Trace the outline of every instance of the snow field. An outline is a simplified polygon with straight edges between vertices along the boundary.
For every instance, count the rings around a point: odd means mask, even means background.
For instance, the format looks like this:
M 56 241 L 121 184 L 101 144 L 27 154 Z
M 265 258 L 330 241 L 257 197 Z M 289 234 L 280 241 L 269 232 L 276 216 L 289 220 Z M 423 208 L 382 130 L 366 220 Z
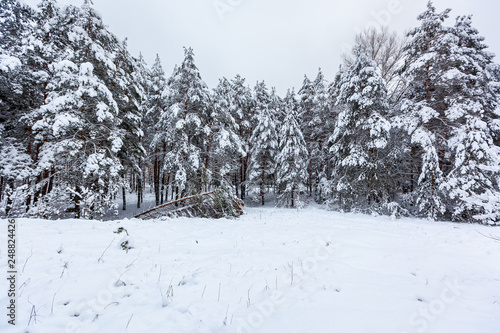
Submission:
M 500 229 L 477 225 L 432 222 L 415 219 L 392 220 L 388 218 L 330 212 L 315 208 L 292 210 L 269 208 L 247 208 L 247 214 L 236 220 L 173 219 L 164 221 L 125 220 L 106 222 L 73 220 L 55 221 L 18 219 L 18 326 L 12 327 L 2 320 L 0 332 L 334 332 L 497 332 L 500 325 L 500 244 L 482 235 L 500 237 Z M 126 239 L 133 248 L 127 252 L 119 246 Z M 2 250 L 0 266 L 6 271 L 6 258 Z M 113 233 L 121 227 L 130 235 Z M 6 293 L 2 292 L 1 304 L 6 304 Z M 3 235 L 1 249 L 7 248 Z

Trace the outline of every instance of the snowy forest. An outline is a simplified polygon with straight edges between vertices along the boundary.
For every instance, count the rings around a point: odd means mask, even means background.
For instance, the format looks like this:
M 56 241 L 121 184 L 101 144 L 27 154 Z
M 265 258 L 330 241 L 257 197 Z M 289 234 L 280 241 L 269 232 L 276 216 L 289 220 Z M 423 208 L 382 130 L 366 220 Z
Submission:
M 458 16 L 454 21 L 449 19 L 450 10 L 438 11 L 430 1 L 418 18 L 420 25 L 401 35 L 386 28 L 367 30 L 357 35 L 352 52 L 345 54 L 336 77 L 325 78 L 320 68 L 316 77 L 305 77 L 301 89 L 291 89 L 282 97 L 262 80 L 251 86 L 242 76 L 221 79 L 216 87 L 208 88 L 195 64 L 194 51 L 186 47 L 184 60 L 167 76 L 159 58 L 149 67 L 141 56 L 130 55 L 126 41 L 119 40 L 108 28 L 89 0 L 85 0 L 82 6 L 59 7 L 56 0 L 42 0 L 35 10 L 15 0 L 2 0 L 0 7 L 0 216 L 52 218 L 67 217 L 97 219 L 133 205 L 140 209 L 146 192 L 154 193 L 155 205 L 219 188 L 240 199 L 292 208 L 315 202 L 333 210 L 491 224 L 499 224 L 500 217 L 500 68 L 469 16 Z M 134 202 L 126 202 L 126 193 L 136 193 Z

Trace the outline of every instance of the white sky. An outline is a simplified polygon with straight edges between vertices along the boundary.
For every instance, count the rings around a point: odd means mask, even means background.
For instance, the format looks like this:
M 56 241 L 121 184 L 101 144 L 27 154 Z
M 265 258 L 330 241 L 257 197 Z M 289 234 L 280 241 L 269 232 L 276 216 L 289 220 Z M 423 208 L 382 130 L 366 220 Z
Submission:
M 356 32 L 373 25 L 384 24 L 397 31 L 403 32 L 418 25 L 416 16 L 425 10 L 428 0 L 202 0 L 93 0 L 95 8 L 102 14 L 104 22 L 114 34 L 123 39 L 127 36 L 130 52 L 136 56 L 141 52 L 150 66 L 158 52 L 167 76 L 171 74 L 174 65 L 183 60 L 183 46 L 191 46 L 194 50 L 196 63 L 205 82 L 212 88 L 216 86 L 218 79 L 224 76 L 231 78 L 238 74 L 247 79 L 247 84 L 254 86 L 257 80 L 265 80 L 269 87 L 276 86 L 279 93 L 284 94 L 288 88 L 294 87 L 299 90 L 305 73 L 312 79 L 316 76 L 318 67 L 322 68 L 328 81 L 332 81 L 340 63 L 340 55 L 352 41 Z M 497 35 L 500 30 L 500 0 L 434 0 L 434 4 L 439 12 L 451 6 L 451 20 L 460 15 L 473 14 L 473 24 L 486 39 L 486 44 L 490 46 L 490 51 L 500 55 L 500 39 Z M 80 5 L 84 0 L 59 0 L 60 5 L 71 4 Z M 38 0 L 23 0 L 30 5 L 36 4 Z

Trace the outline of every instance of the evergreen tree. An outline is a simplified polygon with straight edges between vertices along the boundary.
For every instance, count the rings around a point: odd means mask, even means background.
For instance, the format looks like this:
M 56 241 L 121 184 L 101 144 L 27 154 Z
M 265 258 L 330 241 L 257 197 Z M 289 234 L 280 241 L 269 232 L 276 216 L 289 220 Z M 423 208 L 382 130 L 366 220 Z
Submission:
M 158 131 L 153 130 L 158 120 L 163 116 L 167 109 L 167 102 L 164 95 L 167 88 L 167 84 L 159 55 L 157 54 L 153 65 L 150 72 L 149 80 L 147 84 L 148 93 L 147 96 L 147 108 L 144 117 L 145 126 L 148 130 L 146 136 L 146 142 L 149 143 L 149 159 L 153 169 L 153 184 L 155 195 L 155 201 L 157 206 L 163 203 L 163 192 L 165 181 L 164 165 L 167 152 L 172 142 L 168 142 L 165 136 L 168 131 L 171 124 L 163 123 Z
M 492 88 L 494 76 L 491 72 L 493 56 L 485 51 L 484 40 L 471 25 L 470 17 L 459 17 L 454 27 L 443 27 L 442 22 L 448 17 L 449 9 L 438 15 L 430 1 L 426 11 L 418 17 L 422 25 L 410 32 L 411 39 L 405 50 L 408 59 L 403 74 L 405 78 L 410 84 L 402 104 L 400 122 L 410 135 L 413 146 L 410 154 L 412 159 L 416 156 L 421 158 L 414 171 L 421 170 L 417 185 L 413 192 L 414 201 L 419 213 L 434 219 L 441 218 L 469 221 L 473 220 L 496 221 L 498 217 L 495 212 L 498 208 L 498 172 L 499 150 L 495 143 L 495 119 L 499 117 L 495 112 L 498 108 L 497 96 Z
M 34 136 L 37 180 L 34 189 L 32 213 L 45 214 L 44 209 L 56 214 L 64 213 L 51 209 L 61 203 L 67 205 L 73 201 L 77 218 L 82 211 L 87 217 L 102 216 L 110 209 L 115 210 L 114 196 L 123 184 L 120 176 L 123 169 L 123 161 L 135 150 L 131 147 L 138 142 L 130 137 L 140 135 L 140 117 L 134 104 L 134 95 L 130 88 L 133 84 L 131 77 L 131 61 L 123 45 L 105 27 L 100 17 L 87 0 L 81 8 L 68 5 L 58 17 L 53 2 L 46 1 L 41 14 L 41 22 L 46 21 L 42 33 L 48 45 L 54 45 L 53 49 L 42 50 L 40 59 L 51 61 L 47 67 L 48 72 L 41 105 L 25 116 L 24 121 L 29 125 Z M 57 197 L 60 202 L 50 204 L 49 194 Z M 62 28 L 65 34 L 59 33 Z
M 280 143 L 276 160 L 277 164 L 276 177 L 277 187 L 279 191 L 278 202 L 287 207 L 293 208 L 300 205 L 300 190 L 306 185 L 307 177 L 307 162 L 308 154 L 304 138 L 297 120 L 298 116 L 298 106 L 295 97 L 295 93 L 288 91 L 287 95 L 284 102 L 286 115 L 279 132 Z
M 444 180 L 443 168 L 450 169 L 450 155 L 446 153 L 447 141 L 451 135 L 449 126 L 445 126 L 445 107 L 446 88 L 441 84 L 443 76 L 442 67 L 447 50 L 439 43 L 447 33 L 447 29 L 442 25 L 450 10 L 448 9 L 441 13 L 436 13 L 436 9 L 429 0 L 427 10 L 418 16 L 421 25 L 408 33 L 410 40 L 404 49 L 406 61 L 403 71 L 403 77 L 409 84 L 401 104 L 401 114 L 398 118 L 398 122 L 406 131 L 410 137 L 411 148 L 407 159 L 414 161 L 412 169 L 407 171 L 413 180 L 409 187 L 412 191 L 412 203 L 418 214 L 435 219 L 445 213 L 446 209 L 443 199 L 443 194 L 439 189 Z
M 20 126 L 19 119 L 28 111 L 36 107 L 41 100 L 37 90 L 37 80 L 33 73 L 30 47 L 35 35 L 35 13 L 28 7 L 15 0 L 5 0 L 0 3 L 0 122 L 4 127 L 4 136 L 12 137 L 22 141 L 29 135 L 26 127 Z
M 328 136 L 332 129 L 332 124 L 336 118 L 332 116 L 333 106 L 328 91 L 328 83 L 325 79 L 320 68 L 313 84 L 314 94 L 311 113 L 311 119 L 309 123 L 310 133 L 308 149 L 310 156 L 309 162 L 312 173 L 313 187 L 316 201 L 322 201 L 322 192 L 319 187 L 323 180 L 327 178 L 330 171 L 328 168 L 328 155 L 326 147 Z
M 447 61 L 443 67 L 443 74 L 442 83 L 447 89 L 445 117 L 447 123 L 452 128 L 448 142 L 448 149 L 451 153 L 451 169 L 446 175 L 446 180 L 441 187 L 449 198 L 447 209 L 452 212 L 453 219 L 457 220 L 470 221 L 474 219 L 486 222 L 495 222 L 500 220 L 498 209 L 500 205 L 500 193 L 497 180 L 500 172 L 497 168 L 500 163 L 500 148 L 493 143 L 495 135 L 493 121 L 497 116 L 495 112 L 499 106 L 497 98 L 491 88 L 492 75 L 489 71 L 493 56 L 484 50 L 488 47 L 482 43 L 484 39 L 472 25 L 470 16 L 457 17 L 455 26 L 443 38 L 442 44 L 447 50 Z
M 242 200 L 245 199 L 247 190 L 247 176 L 250 158 L 250 140 L 255 124 L 255 119 L 252 94 L 251 89 L 245 85 L 245 79 L 238 75 L 231 81 L 230 110 L 232 115 L 236 122 L 237 126 L 238 135 L 242 144 L 243 153 L 240 157 L 240 166 L 235 175 L 236 194 L 239 195 Z
M 150 165 L 149 161 L 150 155 L 150 146 L 152 139 L 154 136 L 154 125 L 145 117 L 148 110 L 148 98 L 151 86 L 149 69 L 141 53 L 138 58 L 134 60 L 134 64 L 133 79 L 135 83 L 134 87 L 138 96 L 137 106 L 141 120 L 141 128 L 142 136 L 136 137 L 143 148 L 143 156 L 140 156 L 137 162 L 139 171 L 136 175 L 136 179 L 135 188 L 137 192 L 137 208 L 140 208 L 144 200 L 143 194 L 146 183 L 148 166 Z
M 299 122 L 306 144 L 308 148 L 308 153 L 312 144 L 311 139 L 313 129 L 311 128 L 313 113 L 312 115 L 312 110 L 314 106 L 314 89 L 312 83 L 309 78 L 305 74 L 303 84 L 301 88 L 298 93 L 300 99 L 299 106 L 298 122 Z M 313 192 L 313 179 L 314 175 L 313 166 L 311 162 L 311 156 L 308 156 L 307 170 L 308 174 L 307 187 L 310 197 Z
M 241 157 L 245 156 L 242 142 L 238 134 L 239 127 L 231 112 L 233 100 L 232 84 L 225 78 L 220 80 L 212 96 L 212 105 L 210 109 L 209 123 L 207 129 L 208 136 L 207 136 L 205 156 L 205 169 L 209 171 L 210 178 L 210 182 L 217 185 L 227 183 L 231 183 L 234 172 L 240 168 L 240 163 Z
M 265 205 L 265 198 L 266 186 L 272 185 L 274 181 L 276 161 L 276 153 L 278 146 L 278 139 L 275 119 L 273 116 L 273 112 L 270 107 L 270 96 L 264 82 L 256 84 L 255 90 L 256 112 L 256 126 L 250 139 L 250 151 L 251 159 L 249 171 L 249 182 L 258 189 L 258 196 L 262 205 Z
M 143 92 L 143 87 L 140 81 L 136 81 L 134 74 L 136 71 L 136 60 L 132 57 L 128 51 L 126 41 L 119 44 L 116 50 L 114 61 L 116 68 L 112 74 L 109 86 L 112 94 L 117 103 L 119 110 L 118 118 L 120 119 L 119 128 L 123 134 L 123 145 L 119 155 L 123 169 L 122 176 L 123 180 L 122 185 L 122 209 L 126 211 L 126 189 L 131 190 L 129 182 L 124 179 L 129 176 L 134 179 L 139 178 L 139 183 L 142 176 L 142 165 L 146 152 L 142 144 L 142 139 L 144 135 L 142 128 L 142 120 L 141 103 Z M 140 206 L 141 197 L 139 193 L 138 198 L 138 205 Z
M 381 77 L 374 62 L 367 57 L 363 52 L 359 51 L 354 63 L 342 77 L 337 104 L 344 105 L 343 111 L 339 114 L 335 129 L 330 139 L 333 164 L 332 182 L 334 198 L 342 210 L 351 210 L 356 207 L 363 208 L 375 208 L 388 201 L 389 190 L 387 184 L 389 176 L 384 158 L 389 137 L 390 123 L 384 118 L 388 111 L 387 92 L 384 81 Z
M 29 59 L 27 51 L 28 38 L 34 33 L 33 28 L 35 20 L 33 10 L 15 0 L 5 0 L 0 3 L 0 159 L 2 164 L 0 168 L 0 212 L 12 213 L 14 197 L 19 197 L 16 192 L 17 188 L 27 181 L 32 174 L 31 166 L 32 162 L 27 150 L 29 141 L 25 139 L 29 136 L 28 129 L 19 123 L 19 119 L 31 108 L 34 101 L 32 97 L 34 82 L 29 65 Z
M 209 108 L 208 88 L 201 78 L 198 68 L 194 65 L 193 49 L 185 49 L 185 58 L 180 67 L 176 67 L 172 76 L 169 80 L 165 94 L 168 108 L 163 114 L 157 125 L 157 133 L 153 142 L 153 147 L 159 147 L 164 144 L 168 147 L 163 168 L 166 173 L 170 175 L 177 194 L 181 196 L 193 193 L 199 193 L 206 184 L 208 170 L 205 169 L 204 156 L 208 134 L 207 129 L 209 122 Z

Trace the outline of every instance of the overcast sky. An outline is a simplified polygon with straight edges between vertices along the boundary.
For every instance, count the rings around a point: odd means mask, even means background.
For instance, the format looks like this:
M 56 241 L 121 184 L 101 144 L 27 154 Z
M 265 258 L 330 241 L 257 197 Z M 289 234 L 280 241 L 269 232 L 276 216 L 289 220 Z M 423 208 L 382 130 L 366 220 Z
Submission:
M 300 88 L 305 73 L 312 79 L 316 76 L 318 68 L 322 68 L 328 81 L 332 81 L 340 63 L 340 54 L 350 45 L 356 32 L 371 26 L 387 25 L 392 29 L 402 33 L 418 24 L 415 17 L 426 9 L 426 0 L 228 0 L 93 0 L 95 8 L 102 14 L 104 23 L 121 39 L 128 37 L 129 50 L 136 56 L 141 52 L 150 66 L 158 52 L 167 76 L 171 74 L 173 67 L 183 60 L 183 46 L 191 46 L 194 50 L 196 63 L 205 82 L 212 88 L 216 86 L 219 78 L 224 76 L 231 78 L 238 74 L 246 78 L 249 85 L 254 86 L 257 80 L 265 80 L 268 86 L 275 86 L 281 95 L 290 87 Z M 500 0 L 434 0 L 438 12 L 452 7 L 450 25 L 457 15 L 473 14 L 473 24 L 486 39 L 491 51 L 500 56 L 500 20 Z M 58 0 L 60 5 L 72 4 L 80 5 L 84 0 Z M 38 0 L 24 0 L 31 5 L 36 4 Z

